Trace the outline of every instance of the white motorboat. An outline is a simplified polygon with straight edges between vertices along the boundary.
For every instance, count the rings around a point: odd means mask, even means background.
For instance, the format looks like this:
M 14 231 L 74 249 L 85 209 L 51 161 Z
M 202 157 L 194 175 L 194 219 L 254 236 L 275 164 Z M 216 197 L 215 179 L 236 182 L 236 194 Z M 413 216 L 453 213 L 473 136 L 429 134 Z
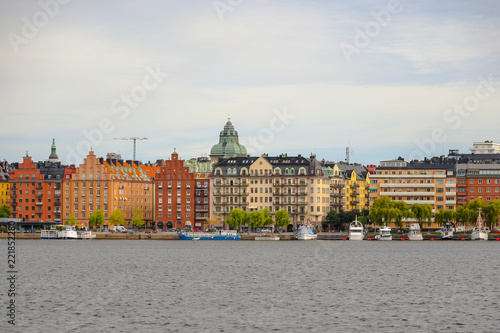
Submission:
M 472 231 L 471 236 L 471 240 L 488 240 L 488 231 L 483 224 L 482 218 L 481 215 L 481 209 L 479 209 L 478 217 L 476 223 L 476 225 Z
M 375 237 L 375 239 L 380 240 L 388 240 L 388 241 L 392 240 L 391 228 L 385 225 L 379 228 L 379 232 L 378 233 Z
M 364 238 L 364 229 L 363 225 L 359 220 L 358 222 L 357 217 L 354 221 L 350 223 L 349 228 L 349 240 L 363 240 Z
M 317 234 L 314 234 L 314 233 L 311 228 L 311 224 L 309 221 L 304 224 L 304 225 L 300 227 L 299 231 L 297 232 L 296 239 L 299 240 L 316 240 L 317 238 Z
M 65 226 L 65 229 L 58 232 L 58 238 L 61 239 L 78 239 L 78 235 L 75 226 L 71 226 L 67 225 L 69 226 Z
M 423 239 L 423 237 L 421 233 L 420 226 L 418 223 L 412 223 L 410 226 L 408 234 L 408 239 L 411 241 L 415 240 L 416 241 L 422 241 Z
M 78 227 L 77 229 L 77 233 L 78 239 L 92 239 L 96 238 L 96 234 L 91 231 L 87 230 L 87 228 L 85 227 Z
M 453 240 L 454 230 L 454 228 L 453 223 L 451 223 L 447 221 L 443 226 L 441 230 L 441 239 L 444 240 Z

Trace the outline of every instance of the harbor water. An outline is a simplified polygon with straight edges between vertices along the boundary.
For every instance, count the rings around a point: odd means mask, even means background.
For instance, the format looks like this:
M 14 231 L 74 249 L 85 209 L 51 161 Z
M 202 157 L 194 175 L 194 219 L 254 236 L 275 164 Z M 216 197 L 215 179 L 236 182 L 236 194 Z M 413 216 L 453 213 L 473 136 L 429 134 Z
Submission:
M 2 302 L 2 332 L 333 332 L 500 332 L 499 310 L 500 294 L 498 284 L 500 262 L 498 242 L 408 242 L 290 241 L 268 242 L 242 241 L 186 241 L 18 240 L 16 244 L 17 285 L 15 326 L 7 324 L 6 303 Z M 5 301 L 8 288 L 6 279 L 2 279 L 0 294 Z

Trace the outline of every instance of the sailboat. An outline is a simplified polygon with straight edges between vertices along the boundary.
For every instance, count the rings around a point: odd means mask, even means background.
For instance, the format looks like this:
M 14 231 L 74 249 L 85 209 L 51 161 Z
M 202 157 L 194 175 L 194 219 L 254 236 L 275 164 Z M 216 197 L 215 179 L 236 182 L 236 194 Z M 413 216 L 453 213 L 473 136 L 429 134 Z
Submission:
M 471 240 L 488 240 L 488 233 L 484 226 L 483 227 L 483 223 L 481 215 L 481 209 L 479 209 L 478 218 L 477 217 L 476 225 L 473 230 L 471 234 Z

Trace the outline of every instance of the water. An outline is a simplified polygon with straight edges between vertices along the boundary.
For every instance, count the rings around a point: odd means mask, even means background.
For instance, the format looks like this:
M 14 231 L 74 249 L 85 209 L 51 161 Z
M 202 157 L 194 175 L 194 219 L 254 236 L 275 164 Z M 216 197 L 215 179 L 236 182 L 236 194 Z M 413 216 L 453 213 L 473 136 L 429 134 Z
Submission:
M 498 242 L 399 242 L 286 241 L 274 242 L 237 241 L 138 241 L 18 240 L 16 245 L 18 273 L 16 302 L 17 312 L 15 329 L 6 324 L 6 310 L 3 301 L 0 331 L 33 332 L 266 332 L 274 331 L 293 332 L 497 332 L 499 328 L 498 314 L 500 298 L 497 283 L 499 272 Z M 7 286 L 2 278 L 0 293 L 2 300 L 6 299 Z

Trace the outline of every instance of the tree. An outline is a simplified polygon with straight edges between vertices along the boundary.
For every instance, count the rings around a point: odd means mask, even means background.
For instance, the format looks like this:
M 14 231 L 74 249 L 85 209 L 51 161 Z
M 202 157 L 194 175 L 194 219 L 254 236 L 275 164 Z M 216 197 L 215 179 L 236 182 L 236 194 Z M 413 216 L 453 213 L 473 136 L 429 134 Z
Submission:
M 499 219 L 500 209 L 500 200 L 496 199 L 489 202 L 489 203 L 484 206 L 483 210 L 485 214 L 485 219 L 486 223 L 490 223 L 490 227 L 492 231 L 497 224 Z
M 460 221 L 464 226 L 465 227 L 467 226 L 468 222 L 474 222 L 477 218 L 477 211 L 474 211 L 466 206 L 460 206 L 457 208 L 456 217 L 456 222 Z
M 125 221 L 122 211 L 119 209 L 115 209 L 111 214 L 108 220 L 109 225 L 115 226 L 118 225 L 122 225 L 126 222 Z
M 12 212 L 8 205 L 4 204 L 1 206 L 0 207 L 0 218 L 9 218 Z
M 290 217 L 287 211 L 288 210 L 282 209 L 280 210 L 278 210 L 275 214 L 275 226 L 281 228 L 288 226 L 288 225 L 290 222 Z
M 260 228 L 266 225 L 272 225 L 273 222 L 268 209 L 266 207 L 266 209 L 259 211 L 254 211 L 250 213 L 250 219 L 251 227 L 254 228 Z
M 421 230 L 423 229 L 422 226 L 423 221 L 431 221 L 432 217 L 432 206 L 429 204 L 420 204 L 416 203 L 412 205 L 411 205 L 410 209 L 413 215 L 420 225 Z
M 436 214 L 435 212 L 434 221 L 437 223 L 441 226 L 441 225 L 447 221 L 451 221 L 456 220 L 457 216 L 457 213 L 454 211 L 450 210 L 446 210 L 440 209 Z
M 238 209 L 233 209 L 230 213 L 226 221 L 230 227 L 234 229 L 238 228 L 241 233 L 241 227 L 246 224 L 247 224 L 249 220 L 249 216 L 248 212 L 237 208 Z
M 138 208 L 133 211 L 132 224 L 139 228 L 140 228 L 145 225 L 145 221 L 143 218 L 143 213 L 141 209 Z
M 70 214 L 67 219 L 65 223 L 66 224 L 72 226 L 76 224 L 77 222 L 74 216 L 74 214 Z
M 380 197 L 375 200 L 370 210 L 370 214 L 368 215 L 368 219 L 377 225 L 381 226 L 390 222 L 393 221 L 397 227 L 402 228 L 402 219 L 408 217 L 412 216 L 412 213 L 408 206 L 405 202 L 401 201 L 392 201 L 387 197 Z
M 102 225 L 104 222 L 105 221 L 103 211 L 101 210 L 97 210 L 93 212 L 92 213 L 89 217 L 89 225 L 92 226 L 96 227 Z

